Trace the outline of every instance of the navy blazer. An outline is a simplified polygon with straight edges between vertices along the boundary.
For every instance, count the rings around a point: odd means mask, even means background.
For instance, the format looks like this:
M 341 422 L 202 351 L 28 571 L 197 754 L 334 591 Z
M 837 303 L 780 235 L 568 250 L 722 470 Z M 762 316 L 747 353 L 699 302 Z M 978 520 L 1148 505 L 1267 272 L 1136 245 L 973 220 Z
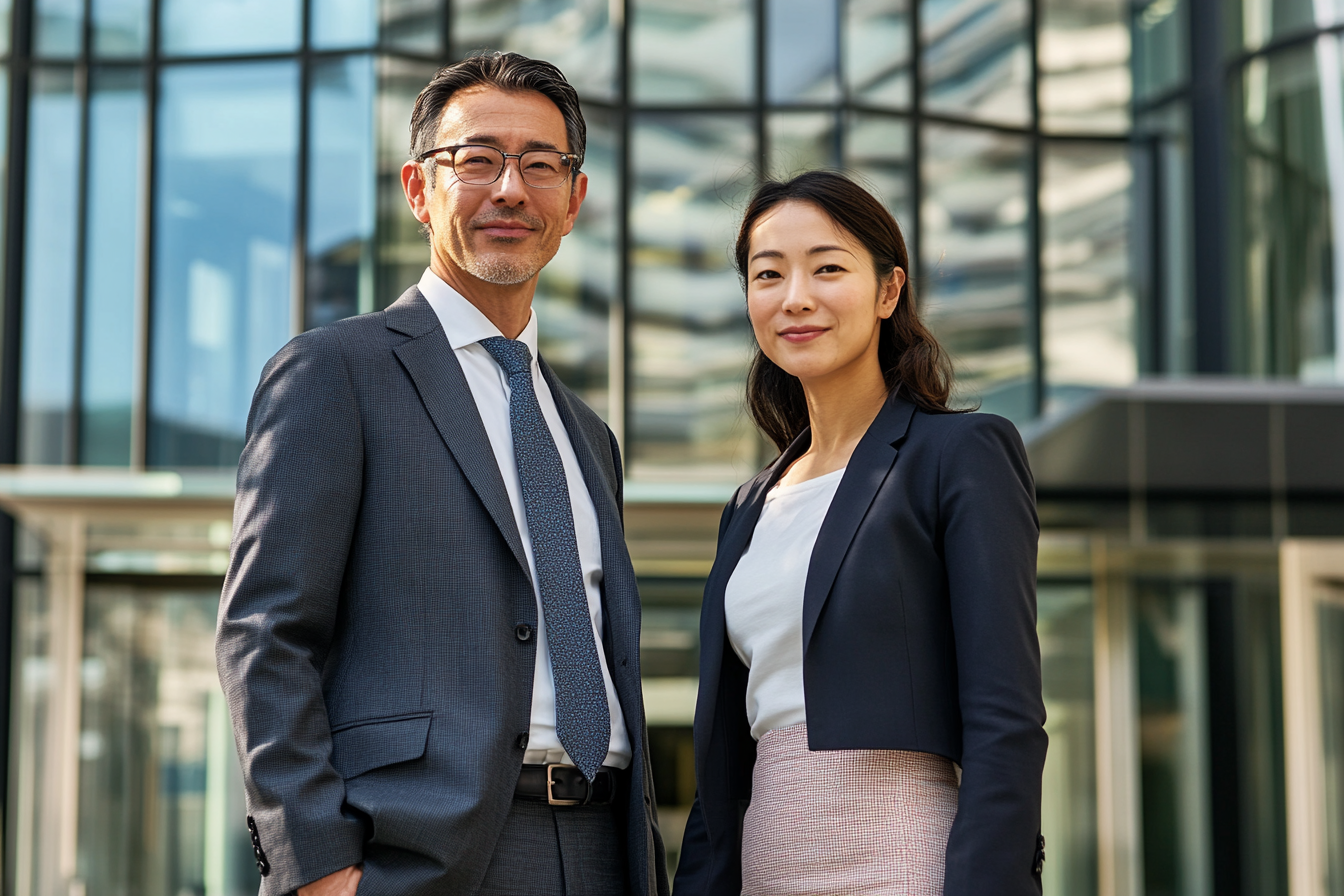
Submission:
M 1039 531 L 1032 478 L 1020 435 L 1009 421 L 990 414 L 930 414 L 893 394 L 857 445 L 817 537 L 805 585 L 803 614 L 804 684 L 810 749 L 886 749 L 925 752 L 949 758 L 962 767 L 958 809 L 946 852 L 945 896 L 1035 896 L 1041 892 L 1039 835 L 1042 773 L 1047 744 L 1036 621 L 1036 557 Z M 707 582 L 701 620 L 700 686 L 694 728 L 698 794 L 687 825 L 674 890 L 679 894 L 738 896 L 741 889 L 741 822 L 750 799 L 755 749 L 745 710 L 747 670 L 727 641 L 724 604 L 725 587 L 752 536 L 768 491 L 811 442 L 806 430 L 773 464 L 739 489 L 722 516 L 717 557 Z

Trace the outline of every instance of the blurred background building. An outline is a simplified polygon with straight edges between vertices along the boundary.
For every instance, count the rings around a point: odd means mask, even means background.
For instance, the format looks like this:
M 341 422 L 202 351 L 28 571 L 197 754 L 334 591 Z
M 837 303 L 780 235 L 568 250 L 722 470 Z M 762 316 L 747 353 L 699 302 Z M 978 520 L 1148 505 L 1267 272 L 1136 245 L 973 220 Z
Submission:
M 544 354 L 620 436 L 628 463 L 627 528 L 644 600 L 643 665 L 659 796 L 673 865 L 694 786 L 689 726 L 694 704 L 698 607 L 722 501 L 772 455 L 743 414 L 741 387 L 751 339 L 727 250 L 746 195 L 761 174 L 843 166 L 882 195 L 906 231 L 921 308 L 957 361 L 962 399 L 1013 418 L 1028 439 L 1041 494 L 1040 620 L 1051 745 L 1045 780 L 1046 892 L 1052 896 L 1336 896 L 1344 892 L 1344 558 L 1344 429 L 1344 9 L 1329 0 L 139 0 L 0 0 L 0 464 L 0 648 L 5 892 L 19 896 L 233 896 L 257 889 L 229 724 L 213 666 L 212 631 L 230 536 L 232 474 L 260 365 L 297 331 L 386 306 L 418 278 L 428 256 L 398 186 L 412 100 L 437 65 L 486 47 L 552 59 L 580 89 L 589 125 L 589 200 L 537 293 Z

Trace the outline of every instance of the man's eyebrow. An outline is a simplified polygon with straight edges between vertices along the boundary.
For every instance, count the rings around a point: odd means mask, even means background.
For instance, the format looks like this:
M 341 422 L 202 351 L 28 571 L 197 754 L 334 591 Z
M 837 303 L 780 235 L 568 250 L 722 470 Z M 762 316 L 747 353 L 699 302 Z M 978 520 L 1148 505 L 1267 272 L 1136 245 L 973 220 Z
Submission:
M 475 134 L 464 138 L 460 141 L 459 145 L 486 145 L 498 148 L 504 144 L 498 137 L 488 134 Z M 523 144 L 521 151 L 538 150 L 550 150 L 562 152 L 555 144 L 548 141 L 534 139 Z

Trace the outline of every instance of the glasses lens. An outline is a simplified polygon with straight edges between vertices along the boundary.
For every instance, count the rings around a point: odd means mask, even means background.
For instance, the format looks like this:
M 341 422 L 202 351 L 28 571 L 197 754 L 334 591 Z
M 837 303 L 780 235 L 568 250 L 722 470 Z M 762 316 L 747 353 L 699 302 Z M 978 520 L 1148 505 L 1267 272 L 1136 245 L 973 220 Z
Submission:
M 470 184 L 488 184 L 494 182 L 499 176 L 504 160 L 502 153 L 492 147 L 472 145 L 459 148 L 453 157 L 453 168 L 456 175 L 461 181 Z
M 563 154 L 555 151 L 535 150 L 523 153 L 519 161 L 521 173 L 525 182 L 535 187 L 555 187 L 564 182 L 569 172 L 569 162 Z

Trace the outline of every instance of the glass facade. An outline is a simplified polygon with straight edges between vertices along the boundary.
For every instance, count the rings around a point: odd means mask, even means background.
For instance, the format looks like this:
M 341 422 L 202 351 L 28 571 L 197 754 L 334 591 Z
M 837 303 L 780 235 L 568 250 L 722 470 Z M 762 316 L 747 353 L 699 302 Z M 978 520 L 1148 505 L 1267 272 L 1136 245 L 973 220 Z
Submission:
M 729 250 L 748 194 L 760 180 L 824 166 L 850 171 L 884 200 L 906 233 L 915 302 L 955 361 L 958 401 L 1011 417 L 1032 442 L 1142 377 L 1215 374 L 1341 384 L 1344 366 L 1344 18 L 1329 4 L 1297 0 L 365 0 L 0 0 L 0 228 L 6 301 L 0 367 L 0 460 L 71 481 L 67 503 L 22 519 L 15 554 L 5 888 L 16 895 L 250 893 L 257 883 L 240 817 L 240 781 L 208 645 L 230 537 L 228 479 L 239 457 L 250 398 L 265 360 L 297 332 L 386 307 L 419 278 L 428 254 L 399 186 L 412 101 L 438 64 L 483 49 L 514 50 L 557 62 L 579 90 L 589 130 L 585 208 L 536 289 L 541 349 L 558 374 L 613 426 L 626 458 L 627 535 L 644 602 L 642 655 L 655 777 L 671 865 L 695 786 L 690 731 L 696 684 L 699 604 L 723 500 L 773 455 L 745 414 L 741 387 L 753 344 Z M 1131 457 L 1123 474 L 1051 491 L 1052 465 L 1042 464 L 1039 618 L 1051 747 L 1043 784 L 1048 896 L 1288 892 L 1284 739 L 1274 544 L 1286 535 L 1344 536 L 1344 485 L 1239 487 L 1210 497 L 1188 476 L 1151 491 L 1140 485 L 1154 454 Z M 1078 466 L 1144 438 L 1112 429 L 1061 464 Z M 116 473 L 174 501 L 107 505 Z M 1332 603 L 1318 621 L 1324 669 L 1338 667 L 1339 609 Z M 1340 754 L 1339 693 L 1323 694 L 1328 756 Z M 1344 817 L 1335 762 L 1326 785 L 1330 825 Z

